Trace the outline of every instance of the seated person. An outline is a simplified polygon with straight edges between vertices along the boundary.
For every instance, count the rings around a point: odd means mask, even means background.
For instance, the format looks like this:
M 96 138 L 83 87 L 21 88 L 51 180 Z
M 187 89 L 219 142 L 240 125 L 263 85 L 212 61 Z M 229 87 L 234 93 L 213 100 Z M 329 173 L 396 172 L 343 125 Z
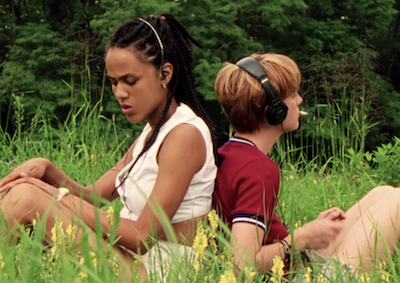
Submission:
M 258 271 L 270 271 L 275 256 L 280 256 L 285 263 L 285 269 L 289 269 L 292 250 L 299 251 L 306 249 L 312 250 L 314 256 L 328 263 L 335 260 L 348 276 L 354 276 L 354 272 L 359 266 L 369 272 L 372 264 L 386 261 L 385 243 L 392 254 L 399 241 L 400 221 L 398 214 L 400 199 L 400 190 L 387 186 L 376 187 L 346 212 L 336 207 L 321 212 L 318 217 L 290 234 L 275 212 L 279 190 L 279 168 L 267 155 L 278 139 L 283 133 L 294 131 L 299 128 L 299 118 L 302 113 L 299 108 L 303 100 L 299 93 L 301 76 L 299 68 L 291 58 L 280 54 L 254 54 L 239 61 L 235 64 L 228 63 L 219 71 L 215 84 L 218 99 L 234 130 L 234 136 L 218 150 L 220 163 L 217 178 L 217 187 L 214 194 L 215 206 L 222 219 L 228 223 L 232 233 L 231 241 L 234 253 L 233 261 L 238 271 L 249 265 L 256 266 Z M 325 277 L 333 277 L 329 273 L 325 268 Z M 374 262 L 374 255 L 378 256 Z M 376 233 L 377 228 L 380 234 Z

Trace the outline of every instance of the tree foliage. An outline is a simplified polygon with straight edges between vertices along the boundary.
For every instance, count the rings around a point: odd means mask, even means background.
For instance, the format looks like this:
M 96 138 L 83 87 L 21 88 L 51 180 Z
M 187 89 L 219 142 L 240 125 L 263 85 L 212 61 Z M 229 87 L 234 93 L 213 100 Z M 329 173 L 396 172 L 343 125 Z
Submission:
M 36 114 L 39 104 L 47 116 L 63 120 L 69 113 L 70 109 L 77 111 L 82 103 L 101 103 L 104 115 L 109 117 L 120 112 L 109 87 L 104 78 L 103 50 L 108 37 L 121 23 L 132 18 L 152 14 L 169 13 L 175 15 L 188 29 L 191 35 L 202 44 L 203 49 L 193 48 L 196 60 L 195 71 L 197 90 L 215 121 L 227 125 L 216 101 L 213 85 L 216 74 L 225 61 L 233 62 L 254 52 L 272 51 L 288 54 L 298 62 L 303 74 L 302 92 L 308 109 L 315 114 L 316 119 L 309 123 L 309 128 L 315 128 L 330 115 L 334 115 L 339 109 L 334 107 L 329 111 L 318 110 L 319 105 L 341 106 L 340 111 L 349 112 L 354 108 L 340 104 L 342 99 L 360 104 L 367 102 L 370 106 L 365 113 L 369 124 L 379 121 L 379 125 L 369 129 L 370 134 L 366 144 L 366 148 L 389 142 L 393 135 L 398 135 L 400 128 L 400 119 L 396 119 L 399 108 L 400 72 L 399 60 L 400 48 L 399 32 L 400 22 L 400 0 L 363 0 L 359 1 L 307 0 L 281 0 L 268 2 L 253 0 L 236 1 L 188 0 L 45 0 L 22 1 L 11 0 L 0 2 L 0 94 L 1 126 L 8 131 L 13 131 L 15 104 L 15 97 L 25 94 L 19 105 L 23 104 L 25 120 L 29 121 Z M 122 115 L 117 115 L 118 124 L 124 127 L 128 125 Z M 329 134 L 317 133 L 322 140 L 330 138 Z M 309 133 L 299 131 L 296 136 L 308 137 Z M 344 91 L 348 97 L 343 97 Z

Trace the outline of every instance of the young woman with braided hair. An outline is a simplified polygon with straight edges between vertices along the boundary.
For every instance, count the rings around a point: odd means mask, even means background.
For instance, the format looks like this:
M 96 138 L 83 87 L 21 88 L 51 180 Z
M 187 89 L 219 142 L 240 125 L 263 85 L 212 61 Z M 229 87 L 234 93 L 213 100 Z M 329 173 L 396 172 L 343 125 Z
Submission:
M 96 214 L 100 220 L 104 239 L 109 231 L 107 213 L 93 206 L 93 194 L 110 201 L 119 196 L 123 205 L 117 230 L 117 243 L 123 257 L 127 261 L 137 256 L 141 264 L 137 264 L 141 278 L 153 273 L 162 280 L 165 275 L 162 271 L 166 262 L 171 263 L 172 257 L 189 255 L 197 224 L 209 212 L 217 169 L 215 163 L 210 120 L 198 101 L 194 88 L 193 63 L 190 41 L 198 45 L 189 35 L 185 28 L 171 14 L 157 17 L 138 18 L 125 23 L 112 35 L 107 45 L 105 56 L 107 75 L 111 82 L 113 92 L 129 122 L 136 123 L 146 120 L 147 125 L 122 159 L 92 185 L 85 187 L 68 178 L 48 160 L 43 158 L 32 159 L 16 168 L 0 182 L 2 197 L 1 208 L 13 236 L 17 236 L 16 224 L 29 225 L 37 215 L 47 215 L 46 242 L 51 243 L 50 231 L 58 214 L 65 228 L 81 219 L 91 230 L 96 231 Z M 165 230 L 165 218 L 169 220 L 178 242 L 170 241 Z

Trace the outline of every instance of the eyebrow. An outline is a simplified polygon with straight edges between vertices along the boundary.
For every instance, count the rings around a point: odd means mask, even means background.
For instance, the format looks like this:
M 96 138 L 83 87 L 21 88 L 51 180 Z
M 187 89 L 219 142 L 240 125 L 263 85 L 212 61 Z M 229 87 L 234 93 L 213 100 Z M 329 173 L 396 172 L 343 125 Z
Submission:
M 115 80 L 121 79 L 123 80 L 131 77 L 135 79 L 136 79 L 139 77 L 131 73 L 127 73 L 129 74 L 126 74 L 120 77 L 116 78 L 114 78 L 110 76 L 107 73 L 106 76 L 107 78 L 112 79 L 117 79 Z

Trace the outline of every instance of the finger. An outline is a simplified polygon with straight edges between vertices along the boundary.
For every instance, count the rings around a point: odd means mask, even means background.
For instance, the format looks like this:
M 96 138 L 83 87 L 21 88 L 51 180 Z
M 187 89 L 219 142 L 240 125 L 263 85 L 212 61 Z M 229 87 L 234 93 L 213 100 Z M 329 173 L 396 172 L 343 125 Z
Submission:
M 333 208 L 326 210 L 320 213 L 318 216 L 319 219 L 323 219 L 327 217 L 328 217 L 329 213 L 330 215 L 331 213 L 333 209 Z
M 28 184 L 33 185 L 40 189 L 51 196 L 53 196 L 58 193 L 57 192 L 57 188 L 54 187 L 46 183 L 39 179 L 37 179 L 33 177 L 23 177 L 25 178 L 20 178 L 10 182 L 4 187 L 4 189 L 0 191 L 0 193 L 5 193 L 10 189 L 18 185 L 24 184 Z
M 7 184 L 10 182 L 19 178 L 19 173 L 13 172 L 11 173 L 2 179 L 0 181 L 0 188 L 2 188 Z
M 329 220 L 340 220 L 342 215 L 342 211 L 338 210 L 334 210 L 336 211 L 332 211 L 329 215 L 327 215 L 326 219 Z
M 344 212 L 340 209 L 336 207 L 333 207 L 323 212 L 322 213 L 322 217 L 325 218 L 329 217 L 330 215 L 335 214 L 339 212 L 339 213 L 343 213 Z
M 24 177 L 26 178 L 22 178 L 15 181 L 13 183 L 14 186 L 18 184 L 25 183 L 27 183 L 35 186 L 42 190 L 50 195 L 54 195 L 54 191 L 55 193 L 58 189 L 39 179 L 32 177 Z

